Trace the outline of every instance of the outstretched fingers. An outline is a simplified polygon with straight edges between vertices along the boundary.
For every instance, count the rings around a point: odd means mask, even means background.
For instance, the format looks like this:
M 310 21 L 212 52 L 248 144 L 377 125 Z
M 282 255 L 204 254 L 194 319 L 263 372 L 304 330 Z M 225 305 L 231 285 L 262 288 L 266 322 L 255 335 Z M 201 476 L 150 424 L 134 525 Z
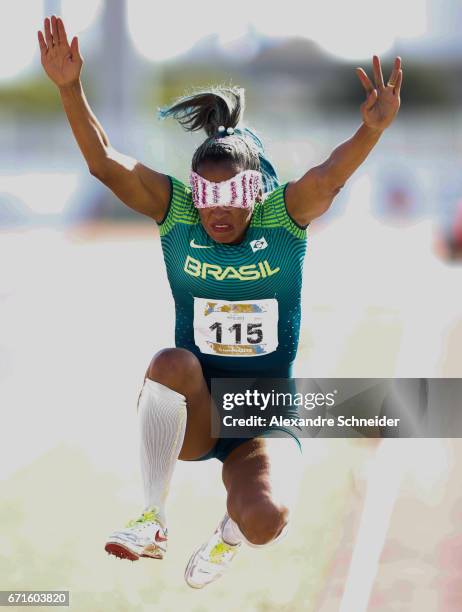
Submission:
M 399 70 L 399 72 L 397 78 L 396 83 L 394 87 L 393 92 L 394 94 L 399 96 L 402 82 L 403 74 L 402 70 Z
M 57 24 L 57 18 L 53 15 L 51 19 L 51 29 L 53 40 L 54 45 L 59 45 L 60 42 L 58 29 Z
M 51 18 L 45 18 L 43 32 L 38 30 L 38 40 L 42 57 L 47 56 L 48 51 L 53 50 L 59 54 L 64 53 L 69 53 L 69 44 L 65 28 L 62 19 L 53 15 Z
M 45 38 L 48 49 L 49 49 L 53 47 L 53 39 L 51 30 L 51 26 L 49 18 L 45 18 L 44 24 Z
M 41 54 L 44 55 L 48 50 L 48 48 L 43 34 L 42 31 L 38 31 L 38 40 Z
M 372 83 L 364 70 L 360 67 L 356 68 L 356 73 L 367 94 L 371 93 L 374 89 L 374 85 Z
M 374 54 L 373 59 L 373 68 L 374 78 L 376 85 L 379 89 L 380 90 L 384 88 L 384 83 L 381 65 L 380 58 Z
M 374 89 L 378 89 L 377 93 L 381 92 L 385 87 L 383 79 L 383 75 L 379 57 L 374 55 L 373 58 L 373 70 L 375 86 L 371 81 L 364 70 L 360 67 L 356 68 L 356 72 L 368 96 Z M 401 67 L 401 58 L 396 56 L 390 77 L 387 83 L 387 87 L 392 88 L 394 95 L 399 95 L 403 75 Z
M 48 49 L 62 45 L 68 46 L 68 42 L 66 33 L 64 25 L 61 19 L 54 15 L 50 18 L 45 18 L 44 23 L 45 41 Z
M 57 18 L 57 29 L 59 36 L 60 44 L 65 44 L 63 45 L 69 46 L 68 40 L 64 24 L 61 18 Z
M 78 37 L 76 36 L 72 39 L 70 47 L 72 57 L 73 61 L 76 58 L 82 60 L 80 53 Z
M 395 87 L 395 86 L 401 66 L 401 58 L 397 57 L 394 62 L 393 68 L 388 81 L 387 86 Z

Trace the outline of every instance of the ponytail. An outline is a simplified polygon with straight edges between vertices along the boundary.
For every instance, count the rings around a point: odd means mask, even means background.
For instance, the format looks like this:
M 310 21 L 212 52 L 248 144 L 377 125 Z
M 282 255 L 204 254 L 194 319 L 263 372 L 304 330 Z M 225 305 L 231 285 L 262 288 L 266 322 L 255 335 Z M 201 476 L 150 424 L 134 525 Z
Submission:
M 204 129 L 208 137 L 198 148 L 193 155 L 192 168 L 195 172 L 201 162 L 229 160 L 236 163 L 244 170 L 257 170 L 262 173 L 264 194 L 274 190 L 279 184 L 277 174 L 272 164 L 266 157 L 263 145 L 259 137 L 250 128 L 238 127 L 243 117 L 245 106 L 245 89 L 237 87 L 218 86 L 181 97 L 169 106 L 158 109 L 158 115 L 161 120 L 171 116 L 178 121 L 182 127 L 188 131 L 196 131 Z M 233 133 L 228 135 L 217 131 L 222 126 L 235 129 Z
M 236 128 L 241 119 L 245 108 L 245 97 L 243 88 L 233 87 L 214 87 L 209 90 L 199 91 L 191 95 L 181 97 L 171 105 L 159 110 L 159 117 L 163 119 L 167 117 L 174 117 L 187 131 L 196 131 L 204 129 L 209 137 L 215 136 L 219 126 Z

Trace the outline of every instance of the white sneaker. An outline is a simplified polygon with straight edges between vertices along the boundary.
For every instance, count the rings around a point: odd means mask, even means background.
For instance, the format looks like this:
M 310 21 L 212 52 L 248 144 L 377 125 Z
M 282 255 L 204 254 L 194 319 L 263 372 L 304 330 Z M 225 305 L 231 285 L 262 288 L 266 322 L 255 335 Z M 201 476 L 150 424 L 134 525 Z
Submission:
M 242 544 L 232 545 L 225 542 L 222 537 L 222 530 L 229 517 L 226 513 L 225 516 L 210 539 L 194 552 L 187 565 L 185 571 L 185 580 L 190 587 L 199 589 L 218 579 L 225 573 L 234 557 Z
M 105 546 L 107 552 L 120 558 L 128 559 L 133 561 L 137 560 L 141 557 L 148 557 L 158 559 L 162 559 L 167 549 L 167 540 L 168 534 L 167 530 L 160 522 L 158 516 L 158 509 L 154 507 L 144 512 L 138 519 L 130 521 L 126 526 L 126 528 L 112 533 Z

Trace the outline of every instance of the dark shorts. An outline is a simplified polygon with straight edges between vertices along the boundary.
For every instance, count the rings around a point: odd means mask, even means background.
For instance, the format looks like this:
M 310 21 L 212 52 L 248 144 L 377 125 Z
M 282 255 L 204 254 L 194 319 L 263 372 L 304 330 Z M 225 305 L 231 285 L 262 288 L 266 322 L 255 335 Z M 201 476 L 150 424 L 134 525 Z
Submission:
M 232 372 L 210 367 L 202 364 L 203 373 L 210 393 L 211 391 L 211 380 L 214 378 L 255 378 L 259 379 L 270 378 L 282 378 L 291 379 L 291 367 L 274 371 L 268 370 L 262 373 L 257 373 L 249 371 L 236 371 Z M 228 455 L 236 448 L 242 444 L 252 439 L 248 437 L 238 438 L 219 437 L 214 447 L 206 454 L 193 461 L 202 461 L 214 458 L 224 462 Z M 272 436 L 274 431 L 278 431 L 277 437 L 287 437 L 292 438 L 297 445 L 300 451 L 302 451 L 301 444 L 295 432 L 291 429 L 284 427 L 274 427 L 274 426 L 261 432 L 258 437 L 265 436 Z

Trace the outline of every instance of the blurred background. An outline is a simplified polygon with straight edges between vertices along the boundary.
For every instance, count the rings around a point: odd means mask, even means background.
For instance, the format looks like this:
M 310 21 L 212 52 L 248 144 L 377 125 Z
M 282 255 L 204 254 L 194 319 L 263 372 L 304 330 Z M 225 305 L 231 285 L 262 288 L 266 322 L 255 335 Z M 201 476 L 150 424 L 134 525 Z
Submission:
M 173 344 L 174 313 L 155 224 L 129 210 L 87 172 L 62 110 L 58 93 L 41 68 L 36 34 L 47 14 L 63 17 L 69 37 L 78 34 L 84 62 L 82 81 L 89 101 L 115 148 L 186 182 L 193 152 L 205 135 L 185 133 L 174 121 L 157 121 L 156 109 L 195 87 L 221 83 L 246 87 L 246 123 L 259 133 L 282 181 L 292 180 L 323 160 L 359 127 L 363 89 L 353 69 L 360 64 L 371 77 L 371 55 L 380 54 L 386 80 L 396 54 L 403 58 L 402 110 L 366 161 L 340 192 L 329 212 L 312 224 L 305 268 L 301 344 L 294 374 L 301 377 L 460 377 L 462 372 L 462 175 L 460 168 L 462 141 L 462 36 L 462 3 L 455 0 L 390 0 L 384 5 L 361 0 L 303 3 L 287 0 L 282 5 L 234 0 L 228 6 L 207 0 L 198 3 L 154 5 L 146 0 L 20 0 L 0 7 L 0 428 L 3 434 L 0 449 L 0 589 L 71 588 L 74 610 L 214 610 L 219 603 L 221 611 L 388 611 L 450 612 L 462 609 L 459 478 L 462 450 L 458 440 L 391 440 L 380 445 L 358 440 L 304 440 L 306 470 L 294 522 L 294 536 L 282 547 L 254 556 L 247 552 L 233 574 L 201 593 L 190 592 L 182 582 L 183 567 L 194 547 L 213 530 L 225 507 L 219 463 L 180 464 L 173 483 L 170 510 L 171 551 L 163 563 L 124 564 L 103 555 L 104 537 L 140 510 L 135 402 L 146 367 L 154 351 Z M 276 573 L 279 583 L 267 579 Z

